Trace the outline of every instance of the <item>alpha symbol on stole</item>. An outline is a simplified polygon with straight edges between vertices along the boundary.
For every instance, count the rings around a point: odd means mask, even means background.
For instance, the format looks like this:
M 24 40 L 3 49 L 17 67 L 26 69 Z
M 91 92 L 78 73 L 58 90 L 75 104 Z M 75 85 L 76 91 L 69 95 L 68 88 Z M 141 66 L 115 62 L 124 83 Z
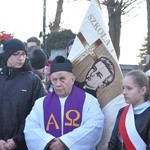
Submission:
M 54 124 L 56 128 L 56 129 L 60 129 L 60 128 L 53 114 L 54 113 L 52 113 L 49 118 L 46 128 L 46 131 L 48 131 L 50 127 L 50 125 L 53 125 Z
M 80 124 L 76 122 L 80 119 L 80 113 L 76 110 L 70 110 L 66 112 L 65 116 L 68 121 L 69 122 L 65 122 L 65 126 L 70 126 L 79 127 L 80 125 Z M 54 125 L 56 129 L 60 129 L 60 128 L 58 124 L 56 119 L 55 118 L 53 113 L 52 113 L 49 118 L 47 123 L 46 130 L 47 132 L 49 130 L 51 125 Z M 74 113 L 73 118 L 71 117 L 71 113 Z

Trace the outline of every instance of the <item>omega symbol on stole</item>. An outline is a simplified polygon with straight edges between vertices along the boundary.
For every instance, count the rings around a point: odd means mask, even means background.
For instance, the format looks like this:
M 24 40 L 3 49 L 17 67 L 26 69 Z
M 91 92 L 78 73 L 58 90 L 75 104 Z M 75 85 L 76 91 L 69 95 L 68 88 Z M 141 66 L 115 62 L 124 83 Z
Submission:
M 68 126 L 79 127 L 80 125 L 80 124 L 76 122 L 80 119 L 80 113 L 76 110 L 68 110 L 65 114 L 66 120 L 68 120 L 68 122 L 63 123 L 66 125 L 64 126 Z M 55 125 L 56 130 L 57 129 L 61 129 L 60 128 L 58 124 L 56 119 L 55 118 L 54 114 L 52 112 L 49 118 L 47 123 L 46 130 L 47 132 L 49 130 L 51 125 Z M 76 117 L 72 118 L 71 117 L 71 113 L 72 113 L 76 114 L 74 116 Z

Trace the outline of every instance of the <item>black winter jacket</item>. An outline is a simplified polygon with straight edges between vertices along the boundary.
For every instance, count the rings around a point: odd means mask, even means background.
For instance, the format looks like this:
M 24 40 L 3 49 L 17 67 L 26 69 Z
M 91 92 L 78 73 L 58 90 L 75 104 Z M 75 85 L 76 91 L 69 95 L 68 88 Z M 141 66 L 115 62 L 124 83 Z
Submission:
M 145 143 L 147 145 L 146 150 L 150 150 L 150 107 L 148 107 L 145 111 L 140 114 L 134 114 L 135 120 L 135 126 L 137 130 L 137 131 Z M 119 130 L 119 121 L 122 113 L 124 109 L 123 107 L 122 109 L 120 109 L 118 114 L 114 128 L 112 134 L 111 138 L 108 145 L 108 150 L 126 150 L 126 147 L 125 146 L 121 141 L 119 137 L 120 137 Z
M 9 67 L 4 67 L 0 72 L 0 139 L 6 140 L 12 138 L 13 138 L 18 147 L 17 148 L 16 150 L 25 150 L 27 149 L 25 143 L 24 134 L 23 132 L 25 123 L 25 119 L 26 117 L 29 113 L 36 99 L 45 95 L 45 93 L 40 78 L 32 72 L 30 66 L 25 64 L 22 68 L 18 69 L 11 68 Z

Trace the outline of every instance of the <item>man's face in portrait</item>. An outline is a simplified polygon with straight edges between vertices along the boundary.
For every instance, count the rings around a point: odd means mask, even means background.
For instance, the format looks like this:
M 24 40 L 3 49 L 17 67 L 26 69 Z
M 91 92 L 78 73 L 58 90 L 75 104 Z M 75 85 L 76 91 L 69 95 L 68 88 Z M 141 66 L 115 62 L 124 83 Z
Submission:
M 90 89 L 95 90 L 102 85 L 103 85 L 103 81 L 109 76 L 111 75 L 109 71 L 106 67 L 103 62 L 100 61 L 98 62 L 94 65 L 93 66 L 89 72 L 88 72 L 85 82 L 86 80 L 86 86 Z

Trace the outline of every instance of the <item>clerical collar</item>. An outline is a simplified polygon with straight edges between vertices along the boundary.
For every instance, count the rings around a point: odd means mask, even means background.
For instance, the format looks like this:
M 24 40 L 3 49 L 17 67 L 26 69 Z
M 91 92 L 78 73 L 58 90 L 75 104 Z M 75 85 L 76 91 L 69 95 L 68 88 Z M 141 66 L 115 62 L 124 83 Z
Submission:
M 59 97 L 60 102 L 61 101 L 64 101 L 68 98 L 66 97 Z
M 150 101 L 147 101 L 133 108 L 134 112 L 134 114 L 140 114 L 145 111 L 149 106 L 150 108 Z

